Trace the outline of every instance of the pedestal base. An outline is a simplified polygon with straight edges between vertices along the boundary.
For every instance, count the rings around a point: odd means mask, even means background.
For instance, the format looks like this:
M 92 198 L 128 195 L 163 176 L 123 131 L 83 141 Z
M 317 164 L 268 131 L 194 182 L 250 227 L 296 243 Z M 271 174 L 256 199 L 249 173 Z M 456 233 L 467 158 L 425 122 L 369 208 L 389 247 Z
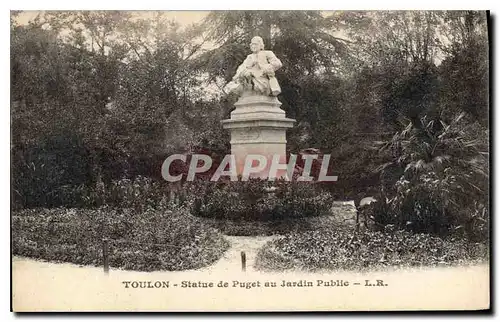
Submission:
M 231 114 L 231 119 L 222 121 L 224 129 L 229 129 L 231 134 L 231 152 L 235 157 L 237 174 L 242 175 L 247 156 L 252 155 L 259 155 L 264 157 L 267 161 L 266 167 L 260 172 L 251 174 L 250 177 L 269 178 L 269 171 L 273 157 L 279 159 L 281 164 L 286 164 L 286 129 L 293 127 L 295 120 L 291 119 L 285 117 L 285 112 L 279 108 L 281 104 L 276 97 L 252 95 L 243 95 L 235 105 L 236 109 Z M 278 172 L 277 178 L 285 175 L 287 171 L 283 170 Z M 258 160 L 252 165 L 257 166 Z

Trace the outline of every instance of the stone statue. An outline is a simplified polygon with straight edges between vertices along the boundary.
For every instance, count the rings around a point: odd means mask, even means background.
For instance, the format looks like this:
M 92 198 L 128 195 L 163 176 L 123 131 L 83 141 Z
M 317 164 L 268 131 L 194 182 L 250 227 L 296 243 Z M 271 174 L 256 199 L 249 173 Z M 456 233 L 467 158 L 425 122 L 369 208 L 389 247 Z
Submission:
M 240 96 L 245 91 L 249 91 L 256 94 L 271 96 L 276 96 L 282 92 L 275 76 L 275 71 L 282 67 L 282 63 L 275 55 L 272 51 L 264 50 L 264 43 L 261 37 L 257 36 L 252 38 L 250 46 L 252 53 L 248 55 L 244 62 L 238 68 L 231 82 L 226 85 L 224 89 L 225 93 L 235 93 Z

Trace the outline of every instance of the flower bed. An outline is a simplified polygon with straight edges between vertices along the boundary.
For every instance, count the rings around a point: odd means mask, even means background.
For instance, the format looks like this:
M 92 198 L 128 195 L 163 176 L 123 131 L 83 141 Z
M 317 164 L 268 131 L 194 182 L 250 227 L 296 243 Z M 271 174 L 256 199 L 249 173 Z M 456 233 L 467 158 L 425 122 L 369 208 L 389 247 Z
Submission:
M 486 260 L 488 256 L 488 248 L 486 244 L 472 243 L 465 240 L 445 240 L 425 234 L 412 234 L 404 231 L 388 232 L 376 232 L 368 231 L 357 233 L 351 231 L 329 228 L 305 233 L 291 233 L 268 243 L 259 251 L 256 261 L 256 267 L 261 270 L 279 270 L 296 269 L 313 271 L 318 270 L 361 270 L 386 267 L 400 267 L 445 265 L 465 263 Z
M 24 256 L 54 261 L 70 262 L 78 264 L 99 266 L 103 264 L 102 247 L 103 238 L 109 238 L 110 267 L 143 271 L 162 270 L 172 271 L 201 268 L 217 261 L 228 248 L 229 244 L 219 232 L 205 225 L 182 209 L 160 212 L 153 209 L 139 212 L 129 209 L 113 209 L 109 208 L 89 209 L 31 209 L 15 212 L 12 217 L 12 247 L 14 255 Z

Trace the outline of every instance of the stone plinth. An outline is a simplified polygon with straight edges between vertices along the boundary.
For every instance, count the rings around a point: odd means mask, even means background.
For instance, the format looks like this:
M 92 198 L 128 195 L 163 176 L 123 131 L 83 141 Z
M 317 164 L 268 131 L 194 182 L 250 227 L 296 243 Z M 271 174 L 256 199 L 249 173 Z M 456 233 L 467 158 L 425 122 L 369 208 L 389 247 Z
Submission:
M 285 113 L 280 107 L 281 103 L 276 97 L 259 95 L 244 93 L 235 104 L 236 109 L 231 112 L 231 118 L 227 120 L 223 120 L 223 127 L 230 130 L 231 138 L 231 153 L 235 156 L 237 173 L 242 174 L 246 156 L 250 154 L 255 154 L 264 156 L 268 160 L 266 169 L 255 175 L 253 177 L 267 178 L 271 161 L 274 155 L 278 155 L 281 163 L 286 164 L 286 129 L 293 127 L 295 120 L 286 118 Z M 283 175 L 286 171 L 279 171 L 278 177 Z

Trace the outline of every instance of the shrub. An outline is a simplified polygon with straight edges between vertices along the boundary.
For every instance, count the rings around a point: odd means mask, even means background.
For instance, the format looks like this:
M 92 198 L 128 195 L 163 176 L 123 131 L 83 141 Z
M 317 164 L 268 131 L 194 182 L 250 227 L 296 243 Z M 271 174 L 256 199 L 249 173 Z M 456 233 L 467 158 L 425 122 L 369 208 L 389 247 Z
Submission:
M 416 128 L 410 123 L 404 131 L 397 133 L 387 147 L 393 152 L 394 161 L 381 167 L 384 176 L 391 167 L 391 172 L 400 174 L 396 179 L 385 182 L 380 195 L 377 199 L 381 201 L 373 206 L 371 216 L 379 225 L 394 224 L 402 229 L 437 234 L 443 236 L 458 232 L 474 240 L 483 240 L 488 238 L 488 176 L 487 141 L 480 138 L 485 134 L 478 131 L 477 124 L 464 127 L 460 122 L 465 115 L 461 113 L 450 126 L 443 123 L 438 125 L 433 121 L 422 119 L 423 129 Z
M 168 182 L 141 176 L 130 179 L 114 180 L 106 184 L 104 183 L 93 185 L 66 185 L 59 187 L 54 190 L 52 199 L 57 206 L 62 206 L 72 208 L 98 208 L 104 206 L 120 208 L 131 208 L 140 211 L 150 208 L 161 209 L 165 209 L 171 200 L 171 195 L 172 187 Z
M 12 203 L 14 207 L 38 207 L 43 205 L 48 207 L 57 206 L 57 188 L 66 185 L 78 185 L 88 183 L 91 177 L 90 156 L 83 143 L 82 139 L 78 135 L 60 130 L 60 132 L 51 136 L 41 138 L 37 141 L 26 144 L 19 144 L 14 146 L 11 152 L 12 162 Z
M 252 220 L 261 221 L 271 221 L 304 218 L 325 215 L 329 214 L 333 199 L 329 193 L 320 191 L 311 182 L 289 182 L 282 180 L 273 183 L 265 180 L 253 179 L 248 181 L 222 182 L 215 183 L 211 182 L 194 182 L 186 188 L 189 195 L 186 199 L 190 199 L 192 205 L 192 213 L 197 216 L 216 219 L 248 221 Z
M 195 269 L 209 265 L 215 262 L 229 246 L 228 242 L 218 233 L 204 224 L 181 208 L 170 211 L 159 212 L 151 209 L 140 212 L 129 209 L 120 209 L 100 208 L 91 210 L 75 209 L 30 209 L 14 213 L 12 220 L 12 247 L 14 255 L 91 265 L 102 265 L 102 239 L 108 237 L 110 245 L 110 266 L 118 268 L 146 271 L 157 270 L 176 270 Z
M 308 217 L 293 219 L 289 219 L 269 221 L 257 221 L 235 220 L 224 220 L 200 217 L 204 223 L 218 230 L 225 235 L 234 236 L 261 236 L 284 235 L 292 231 L 299 232 L 313 231 L 322 227 L 339 225 L 338 217 L 333 216 L 319 216 L 315 217 Z
M 378 201 L 361 210 L 368 216 L 373 219 L 375 228 L 381 228 L 388 224 L 395 224 L 398 228 L 420 233 L 429 233 L 442 236 L 452 235 L 464 237 L 476 241 L 483 241 L 488 239 L 488 225 L 489 221 L 487 208 L 478 201 L 473 201 L 468 205 L 464 205 L 462 209 L 456 209 L 455 201 L 449 194 L 455 192 L 449 188 L 452 178 L 439 179 L 434 172 L 421 175 L 418 181 L 410 182 L 403 177 L 395 183 L 396 193 L 390 200 L 383 195 L 375 197 Z
M 307 233 L 293 233 L 269 242 L 259 250 L 256 260 L 256 267 L 261 270 L 283 270 L 287 269 L 318 270 L 322 269 L 343 270 L 361 270 L 386 267 L 400 267 L 446 265 L 483 260 L 488 257 L 486 244 L 474 244 L 468 243 L 463 240 L 445 240 L 425 234 L 414 234 L 404 231 L 373 232 L 367 231 L 357 234 L 344 230 L 327 228 Z

